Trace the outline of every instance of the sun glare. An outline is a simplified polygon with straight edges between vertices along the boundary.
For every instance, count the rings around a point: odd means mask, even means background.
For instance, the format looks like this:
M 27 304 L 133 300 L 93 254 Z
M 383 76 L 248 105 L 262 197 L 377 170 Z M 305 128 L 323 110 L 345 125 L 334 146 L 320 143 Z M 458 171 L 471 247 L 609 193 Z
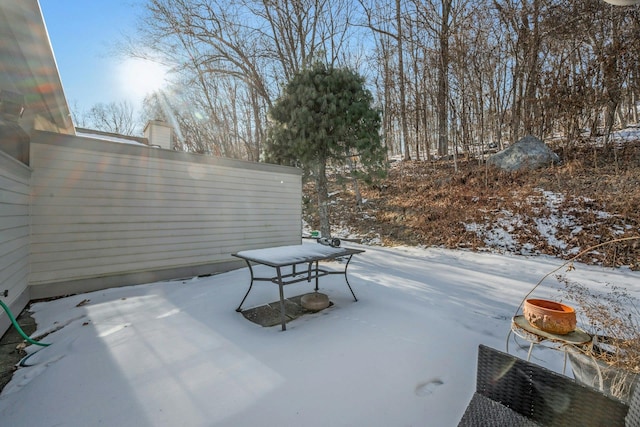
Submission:
M 161 89 L 166 83 L 166 68 L 160 64 L 155 62 L 141 59 L 129 59 L 121 64 L 119 72 L 120 85 L 125 95 L 130 96 L 134 98 L 141 99 L 147 95 Z

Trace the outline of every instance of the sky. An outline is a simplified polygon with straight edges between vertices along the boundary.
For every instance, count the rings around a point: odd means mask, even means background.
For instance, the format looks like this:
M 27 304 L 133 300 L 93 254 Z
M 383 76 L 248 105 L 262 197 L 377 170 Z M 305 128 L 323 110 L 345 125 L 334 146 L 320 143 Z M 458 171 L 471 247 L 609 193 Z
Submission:
M 116 54 L 116 44 L 126 35 L 135 35 L 137 17 L 141 12 L 146 0 L 110 0 L 106 1 L 84 0 L 40 0 L 40 4 L 69 106 L 72 110 L 87 110 L 97 103 L 105 103 L 130 101 L 137 110 L 150 85 L 157 85 L 160 78 L 157 69 L 141 66 L 139 62 L 126 61 Z
M 248 268 L 208 277 L 198 277 L 104 290 L 31 305 L 38 330 L 31 336 L 51 344 L 47 347 L 31 346 L 26 349 L 33 354 L 15 374 L 0 396 L 0 420 L 10 426 L 78 426 L 101 425 L 136 426 L 254 426 L 259 425 L 342 426 L 456 426 L 474 393 L 477 350 L 479 343 L 505 352 L 508 338 L 510 353 L 525 359 L 529 343 L 509 333 L 511 320 L 523 298 L 543 276 L 563 263 L 549 256 L 530 257 L 429 248 L 402 247 L 388 248 L 342 243 L 367 251 L 355 256 L 348 268 L 349 281 L 359 301 L 355 302 L 341 275 L 320 278 L 320 292 L 327 294 L 334 305 L 318 313 L 305 315 L 288 323 L 286 332 L 278 325 L 267 328 L 254 324 L 235 311 L 249 284 Z M 592 288 L 609 282 L 631 290 L 636 297 L 640 294 L 640 272 L 578 264 L 566 276 Z M 536 345 L 531 361 L 562 373 L 564 354 L 550 345 Z M 278 300 L 278 287 L 268 282 L 257 282 L 243 306 L 249 308 Z M 558 300 L 560 286 L 555 279 L 546 279 L 530 297 Z M 312 292 L 314 285 L 306 282 L 285 286 L 286 297 Z M 256 275 L 272 275 L 272 269 L 257 267 Z M 332 269 L 342 268 L 334 263 L 325 264 Z

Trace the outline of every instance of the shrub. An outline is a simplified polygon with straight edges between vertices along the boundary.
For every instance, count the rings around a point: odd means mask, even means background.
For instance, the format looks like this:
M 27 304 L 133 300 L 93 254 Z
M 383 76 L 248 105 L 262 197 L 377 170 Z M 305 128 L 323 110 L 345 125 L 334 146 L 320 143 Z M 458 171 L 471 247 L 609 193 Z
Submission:
M 573 304 L 578 320 L 578 325 L 593 337 L 591 345 L 571 347 L 569 354 L 574 375 L 578 381 L 602 390 L 604 393 L 627 402 L 635 389 L 640 373 L 640 331 L 637 326 L 640 315 L 636 299 L 629 294 L 626 289 L 608 283 L 602 291 L 594 290 L 562 276 L 555 276 L 564 286 L 563 293 L 569 304 Z

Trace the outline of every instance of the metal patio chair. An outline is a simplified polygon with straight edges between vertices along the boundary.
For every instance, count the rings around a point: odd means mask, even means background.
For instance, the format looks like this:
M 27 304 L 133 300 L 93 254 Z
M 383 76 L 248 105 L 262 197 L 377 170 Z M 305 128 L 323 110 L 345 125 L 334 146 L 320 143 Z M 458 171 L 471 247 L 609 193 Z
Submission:
M 578 383 L 574 380 L 545 368 L 483 345 L 479 345 L 476 390 L 458 426 L 463 427 L 569 426 L 613 426 L 640 427 L 640 388 L 637 389 L 628 406 L 620 400 L 607 396 L 595 389 Z

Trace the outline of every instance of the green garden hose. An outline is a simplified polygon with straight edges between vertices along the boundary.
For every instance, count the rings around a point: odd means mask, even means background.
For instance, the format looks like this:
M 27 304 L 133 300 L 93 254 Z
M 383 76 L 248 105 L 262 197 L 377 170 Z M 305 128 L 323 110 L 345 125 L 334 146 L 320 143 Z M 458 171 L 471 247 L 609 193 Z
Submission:
M 0 300 L 0 304 L 3 308 L 9 317 L 13 325 L 18 332 L 28 343 L 41 346 L 49 346 L 51 343 L 42 343 L 34 340 L 27 336 L 22 329 L 11 312 L 9 308 L 5 303 Z

